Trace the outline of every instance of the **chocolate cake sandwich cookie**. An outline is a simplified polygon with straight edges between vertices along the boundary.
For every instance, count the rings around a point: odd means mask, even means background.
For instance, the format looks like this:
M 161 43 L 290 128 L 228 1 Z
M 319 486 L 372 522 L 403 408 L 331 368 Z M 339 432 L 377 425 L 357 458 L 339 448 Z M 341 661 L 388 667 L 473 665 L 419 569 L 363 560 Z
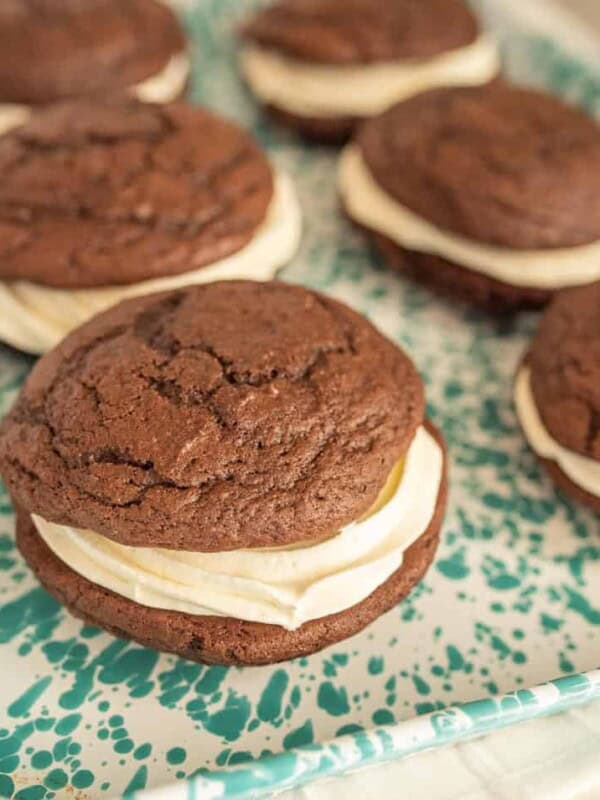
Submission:
M 190 72 L 190 62 L 183 33 L 173 12 L 157 0 L 15 0 L 3 0 L 0 4 L 0 133 L 26 121 L 34 107 L 72 97 L 126 91 L 141 100 L 151 102 L 170 102 L 183 95 Z
M 408 100 L 365 123 L 340 158 L 339 189 L 345 211 L 357 224 L 368 231 L 390 265 L 434 288 L 496 311 L 544 305 L 558 290 L 600 279 L 600 128 L 591 118 L 551 96 L 499 82 L 483 87 L 437 89 Z
M 335 141 L 347 138 L 358 121 L 380 113 L 391 105 L 410 96 L 437 86 L 482 84 L 492 80 L 499 71 L 499 60 L 495 43 L 479 29 L 479 24 L 463 0 L 279 0 L 251 17 L 241 29 L 244 46 L 241 56 L 241 69 L 250 88 L 258 99 L 283 121 L 303 133 L 316 139 Z
M 558 487 L 566 494 L 600 512 L 600 281 L 589 286 L 572 289 L 560 293 L 546 311 L 532 344 L 517 374 L 515 384 L 515 404 L 518 418 L 527 441 Z
M 26 125 L 0 137 L 0 339 L 26 351 L 41 353 L 55 345 L 69 330 L 125 297 L 220 279 L 241 278 L 268 279 L 295 254 L 300 238 L 300 212 L 291 178 L 274 168 L 250 135 L 236 125 L 204 109 L 181 103 L 162 105 L 146 104 L 121 96 L 117 99 L 67 101 L 37 112 Z
M 422 577 L 435 554 L 446 497 L 445 448 L 440 434 L 424 417 L 423 384 L 409 358 L 362 317 L 340 303 L 297 286 L 274 282 L 233 281 L 208 284 L 127 300 L 80 327 L 37 363 L 0 431 L 0 470 L 18 511 L 17 544 L 44 586 L 77 616 L 149 646 L 208 663 L 261 664 L 307 654 L 355 634 L 401 600 Z

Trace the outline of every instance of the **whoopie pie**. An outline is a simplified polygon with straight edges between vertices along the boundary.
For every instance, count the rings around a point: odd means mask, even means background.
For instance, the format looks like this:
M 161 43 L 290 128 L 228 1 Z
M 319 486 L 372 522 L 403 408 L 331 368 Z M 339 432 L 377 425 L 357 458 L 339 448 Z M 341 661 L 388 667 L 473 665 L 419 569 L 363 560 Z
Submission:
M 17 545 L 43 585 L 79 618 L 146 645 L 207 663 L 262 664 L 311 653 L 358 632 L 404 598 L 423 576 L 437 549 L 446 495 L 446 455 L 442 436 L 424 416 L 424 386 L 410 359 L 361 316 L 341 303 L 301 287 L 275 282 L 234 281 L 200 285 L 128 300 L 84 324 L 38 361 L 0 431 L 0 470 L 17 509 Z

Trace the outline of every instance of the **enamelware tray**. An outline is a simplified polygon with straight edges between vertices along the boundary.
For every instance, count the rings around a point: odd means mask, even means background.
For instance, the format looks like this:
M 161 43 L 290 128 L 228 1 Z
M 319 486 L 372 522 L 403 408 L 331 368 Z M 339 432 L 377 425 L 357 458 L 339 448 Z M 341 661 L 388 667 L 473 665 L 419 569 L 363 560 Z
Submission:
M 430 415 L 447 436 L 451 461 L 451 498 L 438 556 L 424 582 L 406 600 L 363 633 L 318 655 L 271 667 L 243 669 L 199 666 L 128 643 L 75 621 L 36 584 L 14 547 L 12 510 L 6 492 L 0 494 L 0 795 L 29 800 L 130 796 L 159 798 L 256 797 L 303 781 L 411 753 L 579 703 L 600 695 L 598 632 L 600 621 L 599 519 L 559 497 L 542 473 L 519 433 L 511 400 L 511 378 L 536 323 L 535 315 L 500 321 L 444 302 L 384 270 L 357 233 L 337 213 L 334 150 L 307 147 L 270 125 L 249 98 L 236 73 L 232 32 L 236 16 L 252 5 L 234 0 L 201 0 L 182 11 L 192 41 L 195 60 L 194 98 L 231 115 L 252 128 L 277 161 L 296 176 L 305 214 L 305 238 L 300 255 L 282 276 L 327 292 L 357 307 L 410 352 L 426 380 Z M 568 54 L 552 34 L 570 29 L 547 2 L 506 2 L 479 3 L 503 43 L 507 65 L 517 78 L 545 85 L 592 109 L 600 109 L 600 69 L 586 60 L 593 49 L 583 32 L 576 36 L 577 50 Z M 0 412 L 8 408 L 34 360 L 0 347 Z

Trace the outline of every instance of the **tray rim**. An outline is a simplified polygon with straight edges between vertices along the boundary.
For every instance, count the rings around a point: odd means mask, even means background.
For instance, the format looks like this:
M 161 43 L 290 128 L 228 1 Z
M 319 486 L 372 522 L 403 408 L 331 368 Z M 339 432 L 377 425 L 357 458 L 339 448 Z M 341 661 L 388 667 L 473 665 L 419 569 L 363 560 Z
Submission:
M 359 732 L 334 737 L 324 742 L 292 748 L 239 765 L 214 770 L 209 768 L 194 776 L 124 795 L 127 799 L 162 800 L 200 800 L 205 797 L 244 798 L 258 798 L 292 789 L 320 779 L 333 778 L 339 775 L 481 736 L 486 733 L 538 718 L 548 716 L 600 699 L 600 668 L 560 677 L 530 688 L 522 688 L 494 697 L 487 696 L 474 700 L 452 704 L 445 708 L 395 723 L 367 728 Z

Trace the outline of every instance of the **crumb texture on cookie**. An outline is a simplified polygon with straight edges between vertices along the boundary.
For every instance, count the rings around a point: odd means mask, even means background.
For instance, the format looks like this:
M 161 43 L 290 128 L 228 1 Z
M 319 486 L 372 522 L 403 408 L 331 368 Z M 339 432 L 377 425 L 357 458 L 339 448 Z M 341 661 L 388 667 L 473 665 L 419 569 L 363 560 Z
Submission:
M 539 249 L 575 246 L 600 241 L 600 129 L 593 119 L 557 99 L 535 91 L 514 87 L 499 81 L 483 87 L 435 89 L 398 104 L 380 116 L 370 120 L 359 130 L 358 141 L 362 155 L 379 186 L 391 197 L 440 228 L 482 242 L 517 249 Z
M 252 17 L 242 28 L 242 36 L 264 47 L 273 49 L 300 60 L 324 64 L 349 65 L 408 59 L 426 59 L 452 49 L 460 48 L 473 42 L 478 34 L 478 24 L 463 0 L 279 0 Z
M 423 387 L 411 361 L 359 315 L 335 301 L 293 285 L 236 281 L 213 284 L 127 301 L 84 325 L 38 362 L 0 432 L 0 470 L 17 505 L 50 521 L 93 530 L 124 544 L 210 551 L 286 544 L 327 535 L 358 518 L 371 506 L 395 463 L 406 450 L 423 418 Z
M 590 285 L 566 291 L 559 294 L 544 315 L 527 358 L 531 371 L 531 385 L 536 405 L 546 427 L 556 441 L 579 454 L 600 461 L 600 281 Z
M 183 34 L 172 11 L 165 5 L 155 0 L 3 0 L 0 4 L 0 101 L 36 105 L 74 96 L 126 89 L 160 72 L 172 56 L 186 49 Z
M 133 283 L 197 269 L 238 251 L 250 240 L 265 218 L 273 193 L 273 176 L 269 161 L 250 135 L 234 124 L 203 109 L 180 103 L 152 107 L 124 97 L 100 101 L 69 101 L 35 114 L 29 123 L 0 140 L 0 278 L 4 280 L 26 280 L 53 287 L 74 289 Z

